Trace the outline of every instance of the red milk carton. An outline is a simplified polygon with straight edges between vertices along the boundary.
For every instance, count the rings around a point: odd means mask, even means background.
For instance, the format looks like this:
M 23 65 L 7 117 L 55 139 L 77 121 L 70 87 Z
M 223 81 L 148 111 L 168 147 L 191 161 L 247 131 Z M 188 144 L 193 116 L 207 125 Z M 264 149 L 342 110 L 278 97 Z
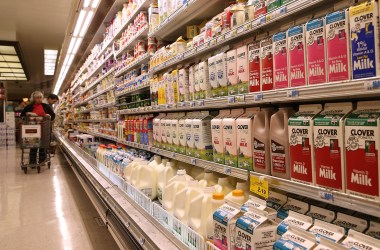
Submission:
M 274 66 L 274 81 L 275 89 L 287 88 L 289 86 L 288 77 L 288 62 L 287 41 L 287 37 L 286 32 L 279 32 L 273 36 L 273 52 L 274 58 L 273 62 Z
M 271 90 L 273 89 L 273 45 L 272 38 L 268 38 L 263 40 L 260 42 L 260 52 L 261 74 L 261 89 L 262 91 Z
M 292 87 L 303 86 L 307 84 L 306 69 L 306 62 L 305 57 L 306 59 L 305 38 L 305 29 L 304 25 L 300 25 L 291 28 L 287 30 L 288 42 L 288 52 L 289 74 L 289 86 Z
M 250 92 L 257 92 L 261 90 L 261 86 L 260 82 L 261 78 L 261 74 L 260 55 L 260 45 L 258 41 L 254 43 L 248 45 L 249 66 L 249 84 Z

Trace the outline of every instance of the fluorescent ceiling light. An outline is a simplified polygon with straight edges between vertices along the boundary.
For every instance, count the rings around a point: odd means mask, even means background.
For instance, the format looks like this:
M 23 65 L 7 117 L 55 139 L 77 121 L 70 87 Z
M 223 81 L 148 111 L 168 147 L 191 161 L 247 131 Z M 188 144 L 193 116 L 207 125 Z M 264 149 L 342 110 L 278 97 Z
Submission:
M 15 46 L 4 46 L 0 45 L 0 54 L 6 54 L 17 55 L 17 53 L 14 47 Z
M 80 30 L 83 25 L 84 17 L 85 19 L 86 12 L 85 10 L 81 10 L 77 21 L 76 24 L 73 34 L 74 37 L 78 36 Z
M 95 9 L 96 8 L 97 8 L 100 1 L 101 0 L 94 0 L 91 7 Z
M 21 50 L 18 42 L 10 41 L 0 41 L 0 76 L 2 80 L 23 80 L 27 78 L 21 62 L 22 58 L 21 54 Z
M 89 26 L 91 21 L 94 14 L 94 11 L 92 10 L 88 12 L 86 19 L 84 23 L 80 32 L 79 36 L 82 37 L 84 36 Z
M 44 75 L 54 75 L 56 63 L 57 58 L 58 54 L 58 50 L 44 50 Z
M 74 37 L 72 37 L 70 42 L 69 47 L 67 51 L 68 55 L 70 53 L 72 53 L 76 40 L 76 38 Z
M 91 0 L 84 0 L 83 8 L 84 6 L 85 8 L 90 6 L 90 4 Z
M 73 49 L 72 54 L 76 54 L 82 41 L 82 38 L 78 38 Z

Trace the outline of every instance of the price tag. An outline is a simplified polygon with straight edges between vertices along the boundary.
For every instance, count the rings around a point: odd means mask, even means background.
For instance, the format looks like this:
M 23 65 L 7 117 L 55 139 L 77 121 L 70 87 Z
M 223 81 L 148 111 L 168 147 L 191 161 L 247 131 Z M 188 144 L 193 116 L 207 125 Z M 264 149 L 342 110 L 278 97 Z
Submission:
M 210 45 L 213 46 L 216 44 L 217 40 L 216 39 L 212 39 L 214 40 L 211 40 Z
M 245 25 L 245 31 L 247 31 L 251 29 L 252 27 L 252 23 L 251 22 Z
M 166 109 L 170 109 L 171 108 L 171 104 L 167 104 L 166 107 Z
M 184 54 L 181 54 L 177 56 L 177 60 L 182 60 L 184 58 Z
M 177 155 L 176 153 L 172 153 L 172 158 L 175 159 L 176 159 Z
M 244 103 L 245 101 L 245 95 L 243 94 L 241 95 L 237 95 L 236 97 L 236 101 L 240 103 Z
M 236 101 L 236 100 L 235 96 L 229 96 L 228 99 L 228 103 L 231 104 L 235 103 Z
M 261 93 L 257 94 L 254 95 L 254 100 L 257 101 L 262 101 L 263 99 L 263 94 Z
M 240 26 L 239 28 L 238 26 L 237 33 L 238 34 L 243 33 L 245 30 L 245 26 Z
M 368 91 L 368 90 L 372 90 L 379 89 L 380 87 L 380 82 L 378 79 L 377 81 L 367 82 L 364 83 L 364 89 Z
M 299 95 L 299 91 L 297 90 L 288 90 L 287 93 L 287 97 L 298 97 Z
M 184 102 L 180 102 L 179 105 L 181 107 L 185 107 L 186 105 L 186 103 Z
M 251 175 L 250 178 L 250 191 L 264 198 L 264 199 L 268 199 L 269 195 L 269 187 L 268 182 L 265 178 L 256 176 L 255 175 Z
M 231 167 L 227 166 L 224 166 L 224 174 L 229 175 L 231 175 Z
M 222 35 L 217 38 L 217 43 L 223 42 L 225 39 L 225 35 Z
M 195 158 L 191 158 L 190 161 L 192 165 L 196 165 L 197 161 Z
M 323 191 L 319 191 L 319 197 L 324 200 L 329 201 L 333 201 L 334 199 L 333 194 L 331 192 Z
M 204 100 L 200 100 L 199 102 L 198 100 L 198 105 L 199 107 L 203 107 L 204 105 Z
M 190 102 L 190 107 L 195 107 L 195 102 L 193 101 Z

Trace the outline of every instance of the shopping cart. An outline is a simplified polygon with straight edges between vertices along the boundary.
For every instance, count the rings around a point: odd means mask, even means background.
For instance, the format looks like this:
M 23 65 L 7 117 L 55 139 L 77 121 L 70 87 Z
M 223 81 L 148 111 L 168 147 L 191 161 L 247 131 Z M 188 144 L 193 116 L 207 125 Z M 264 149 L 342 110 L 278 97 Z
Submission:
M 20 123 L 20 145 L 22 152 L 21 157 L 21 161 L 20 165 L 25 174 L 27 173 L 27 168 L 37 168 L 38 173 L 40 173 L 41 167 L 47 163 L 48 168 L 50 169 L 51 160 L 50 151 L 51 123 L 50 116 L 42 117 L 32 116 L 34 117 L 23 117 Z M 41 155 L 45 155 L 44 159 L 40 159 Z

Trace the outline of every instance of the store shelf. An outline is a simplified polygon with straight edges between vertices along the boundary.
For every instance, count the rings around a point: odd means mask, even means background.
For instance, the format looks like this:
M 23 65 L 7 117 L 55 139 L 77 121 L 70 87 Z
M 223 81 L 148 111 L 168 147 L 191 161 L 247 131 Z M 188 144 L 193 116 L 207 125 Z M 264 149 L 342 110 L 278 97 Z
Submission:
M 88 80 L 96 73 L 102 70 L 102 66 L 113 56 L 113 53 L 110 53 L 102 62 L 97 65 L 95 69 L 90 72 L 86 78 L 86 80 Z
M 353 195 L 351 195 L 340 192 L 318 187 L 296 182 L 262 174 L 254 172 L 250 172 L 250 175 L 265 178 L 268 182 L 270 187 L 287 192 L 299 195 L 332 204 L 341 207 L 378 217 L 380 217 L 380 201 L 377 201 L 368 199 Z
M 138 93 L 143 90 L 146 90 L 150 88 L 150 84 L 149 79 L 140 86 L 132 90 L 121 93 L 118 93 L 114 95 L 117 97 L 133 94 Z
M 153 75 L 158 72 L 171 68 L 178 64 L 183 64 L 193 59 L 198 58 L 207 53 L 210 53 L 224 46 L 235 43 L 244 38 L 260 31 L 263 29 L 267 28 L 271 25 L 278 25 L 279 21 L 287 23 L 286 19 L 289 19 L 295 13 L 299 13 L 307 9 L 321 5 L 321 4 L 327 0 L 316 0 L 312 1 L 306 0 L 298 0 L 292 2 L 273 11 L 264 16 L 258 18 L 247 22 L 210 40 L 199 46 L 188 50 L 155 67 L 151 68 L 149 72 Z
M 109 118 L 105 119 L 78 119 L 74 121 L 77 122 L 93 123 L 116 123 L 117 121 L 117 119 L 115 118 Z
M 96 57 L 98 58 L 99 56 L 103 54 L 106 49 L 118 38 L 120 37 L 122 33 L 129 24 L 130 23 L 133 21 L 140 11 L 146 10 L 148 9 L 151 2 L 150 0 L 145 0 L 147 1 L 142 2 L 132 13 L 129 17 L 129 18 L 119 29 L 116 33 L 103 47 Z
M 149 33 L 149 37 L 155 37 L 164 40 L 176 39 L 183 34 L 186 34 L 186 25 L 196 25 L 200 24 L 203 20 L 211 18 L 217 14 L 222 12 L 225 7 L 225 1 L 217 0 L 218 1 L 190 0 L 183 5 L 175 11 L 165 20 L 157 26 L 154 30 Z
M 114 89 L 116 87 L 112 86 L 110 86 L 105 89 L 87 98 L 81 102 L 75 105 L 80 106 L 84 104 L 89 103 L 87 102 L 105 93 Z
M 74 162 L 76 166 L 72 166 L 75 173 L 102 218 L 109 227 L 111 231 L 118 228 L 125 232 L 126 235 L 130 235 L 134 237 L 140 246 L 134 246 L 133 249 L 187 249 L 186 245 L 180 241 L 169 231 L 165 229 L 156 218 L 154 218 L 151 212 L 147 212 L 133 197 L 131 193 L 135 194 L 139 190 L 134 189 L 119 177 L 107 169 L 104 165 L 100 164 L 92 157 L 86 153 L 74 143 L 66 139 L 58 133 L 55 133 L 61 147 L 69 157 L 69 163 Z M 117 217 L 116 222 L 122 224 L 117 228 L 111 217 Z M 102 206 L 93 198 L 100 197 Z M 122 241 L 127 239 L 118 237 L 118 241 Z M 131 247 L 130 243 L 127 247 Z M 88 190 L 91 189 L 91 194 Z
M 131 37 L 129 41 L 121 47 L 118 51 L 114 53 L 114 57 L 116 58 L 120 55 L 126 50 L 129 49 L 133 49 L 134 47 L 138 42 L 138 40 L 142 40 L 146 38 L 148 34 L 149 25 L 147 23 L 146 26 L 142 29 L 133 37 Z
M 109 71 L 102 76 L 96 80 L 90 85 L 83 90 L 82 93 L 83 94 L 92 88 L 97 84 L 108 76 L 112 73 L 114 72 L 115 68 L 111 68 Z
M 378 97 L 380 93 L 380 77 L 379 77 L 356 80 L 328 83 L 316 85 L 275 90 L 269 91 L 222 97 L 179 103 L 172 105 L 161 105 L 121 110 L 118 111 L 119 114 L 137 114 L 150 113 L 197 110 L 210 109 L 217 109 L 252 106 L 259 106 L 265 104 L 274 104 L 302 102 L 338 100 L 356 99 L 366 97 Z
M 76 93 L 75 96 L 74 94 L 72 98 L 74 101 L 75 98 L 81 94 L 82 94 L 82 91 L 78 91 L 78 93 Z
M 112 103 L 108 103 L 101 105 L 99 105 L 95 107 L 88 109 L 77 112 L 79 113 L 89 113 L 89 112 L 101 109 L 112 107 L 115 105 L 115 102 L 110 102 Z
M 151 57 L 152 56 L 148 53 L 145 54 L 141 56 L 137 59 L 132 62 L 121 69 L 115 72 L 115 77 L 118 77 L 125 73 L 134 69 L 143 64 L 147 64 L 149 61 Z
M 115 137 L 103 134 L 89 131 L 80 129 L 78 129 L 78 131 L 84 133 L 95 136 L 96 137 L 102 138 L 112 141 L 116 142 L 117 140 L 117 138 Z

